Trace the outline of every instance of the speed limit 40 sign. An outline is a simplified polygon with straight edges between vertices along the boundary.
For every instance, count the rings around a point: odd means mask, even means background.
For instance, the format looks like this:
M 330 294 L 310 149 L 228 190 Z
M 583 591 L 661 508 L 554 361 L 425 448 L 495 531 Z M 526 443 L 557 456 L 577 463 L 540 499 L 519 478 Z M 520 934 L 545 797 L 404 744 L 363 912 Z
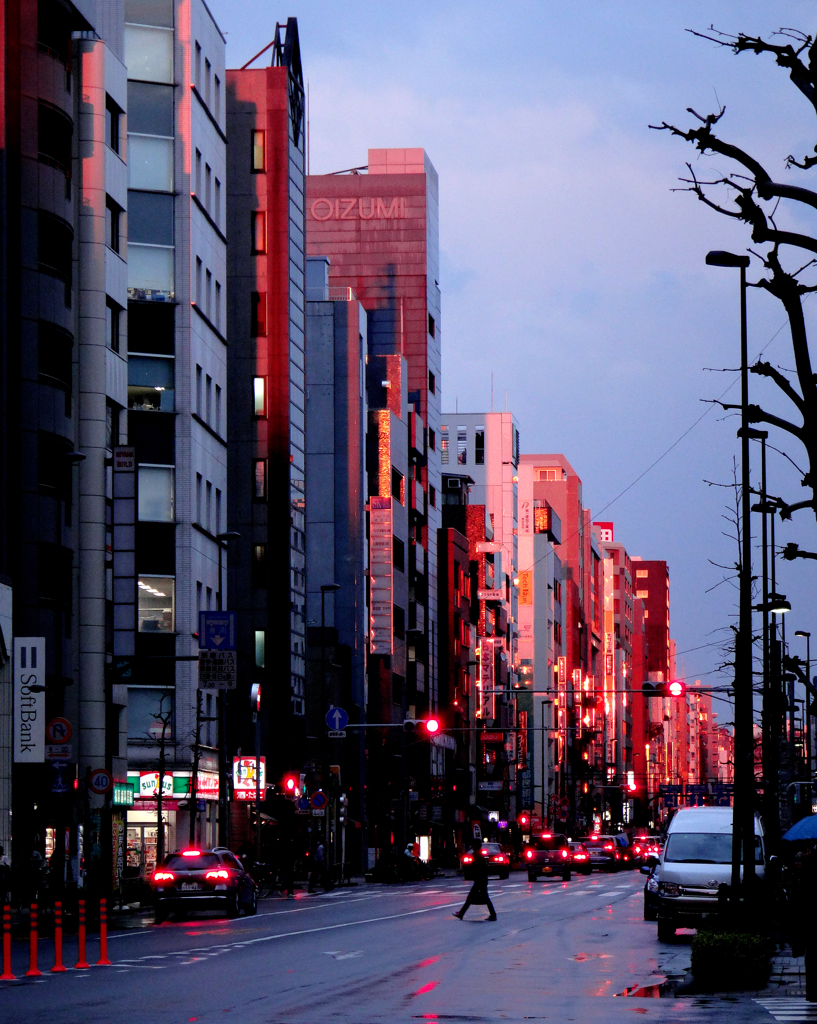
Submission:
M 104 769 L 97 769 L 92 771 L 89 780 L 89 787 L 92 792 L 99 794 L 104 794 L 110 791 L 113 786 L 113 779 L 111 773 Z

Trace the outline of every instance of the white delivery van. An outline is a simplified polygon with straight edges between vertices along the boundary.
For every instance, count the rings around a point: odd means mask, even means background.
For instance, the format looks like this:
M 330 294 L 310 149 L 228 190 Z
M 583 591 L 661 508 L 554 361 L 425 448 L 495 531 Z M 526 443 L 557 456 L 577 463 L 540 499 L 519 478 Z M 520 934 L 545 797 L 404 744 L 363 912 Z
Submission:
M 717 910 L 718 887 L 731 881 L 733 811 L 731 807 L 697 807 L 679 809 L 670 823 L 662 852 L 654 873 L 658 885 L 657 898 L 658 940 L 667 942 L 673 938 L 677 927 L 697 927 L 705 916 Z M 759 817 L 754 815 L 755 872 L 759 880 L 765 879 L 766 858 L 762 825 Z

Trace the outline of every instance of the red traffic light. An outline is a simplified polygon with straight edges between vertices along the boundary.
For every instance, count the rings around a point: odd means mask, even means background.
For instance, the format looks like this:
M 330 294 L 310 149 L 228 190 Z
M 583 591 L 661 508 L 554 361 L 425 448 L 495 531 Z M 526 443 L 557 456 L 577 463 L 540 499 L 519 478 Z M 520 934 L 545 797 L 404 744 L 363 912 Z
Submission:
M 686 687 L 684 683 L 680 680 L 674 680 L 668 683 L 668 691 L 670 695 L 675 698 L 679 698 L 684 696 Z
M 285 793 L 290 796 L 297 796 L 300 782 L 300 776 L 294 773 L 288 773 L 283 780 L 282 787 Z
M 425 721 L 425 726 L 428 733 L 433 734 L 437 733 L 440 728 L 440 722 L 437 720 L 432 718 Z

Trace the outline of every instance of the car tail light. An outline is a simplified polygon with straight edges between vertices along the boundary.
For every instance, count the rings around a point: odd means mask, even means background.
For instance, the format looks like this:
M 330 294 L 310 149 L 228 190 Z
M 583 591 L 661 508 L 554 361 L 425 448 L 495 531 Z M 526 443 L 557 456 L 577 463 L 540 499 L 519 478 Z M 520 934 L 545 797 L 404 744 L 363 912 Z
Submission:
M 489 851 L 486 849 L 484 849 L 480 851 L 481 855 L 486 857 L 489 856 Z
M 201 851 L 197 850 L 186 850 L 181 853 L 185 857 L 197 857 L 201 856 Z
M 541 836 L 542 839 L 547 839 L 552 838 L 552 834 L 548 833 L 542 833 Z
M 635 846 L 634 848 L 634 852 L 638 855 L 641 851 L 641 847 L 639 846 Z
M 575 853 L 575 859 L 578 860 L 582 860 L 586 859 L 586 855 L 581 853 L 577 853 L 576 855 Z
M 467 864 L 472 863 L 473 859 L 474 858 L 469 855 L 465 855 L 464 857 L 463 855 L 463 864 Z
M 502 855 L 495 855 L 492 857 L 492 861 L 502 863 L 506 862 L 505 861 L 505 857 Z
M 569 855 L 569 851 L 566 849 L 561 849 L 561 854 L 563 858 L 567 858 Z
M 220 869 L 215 869 L 207 871 L 205 875 L 205 879 L 217 880 L 220 879 L 229 879 L 229 871 L 222 868 Z
M 525 855 L 527 859 L 532 859 L 533 857 L 533 851 L 530 849 L 528 849 Z
M 614 849 L 614 845 L 611 843 L 605 843 L 603 849 L 609 851 Z
M 154 872 L 153 879 L 154 882 L 167 881 L 172 881 L 176 878 L 172 872 L 163 870 L 158 870 Z

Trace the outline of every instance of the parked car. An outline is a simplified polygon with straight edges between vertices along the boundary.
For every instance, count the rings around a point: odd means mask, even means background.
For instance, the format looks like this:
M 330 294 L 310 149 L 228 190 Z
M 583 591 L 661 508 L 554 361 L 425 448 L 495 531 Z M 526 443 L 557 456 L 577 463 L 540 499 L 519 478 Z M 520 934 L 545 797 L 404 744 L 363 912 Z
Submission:
M 229 850 L 218 848 L 205 851 L 190 849 L 167 855 L 154 871 L 151 881 L 156 923 L 162 922 L 173 912 L 183 916 L 195 909 L 222 908 L 229 918 L 237 917 L 242 909 L 247 916 L 257 912 L 257 888 L 253 879 Z
M 499 843 L 491 842 L 483 842 L 478 851 L 472 850 L 462 855 L 461 864 L 465 880 L 474 880 L 473 865 L 475 856 L 482 856 L 486 861 L 488 869 L 488 874 L 497 874 L 500 879 L 504 880 L 509 877 L 510 865 L 510 857 L 503 850 Z
M 589 875 L 592 873 L 592 864 L 588 850 L 583 842 L 572 841 L 568 843 L 571 853 L 571 861 L 573 869 L 582 874 Z
M 733 809 L 726 807 L 697 807 L 679 809 L 670 823 L 664 847 L 653 874 L 657 882 L 658 941 L 672 941 L 678 927 L 698 927 L 707 916 L 717 911 L 719 885 L 731 883 L 731 873 Z M 764 882 L 767 860 L 763 830 L 760 818 L 755 814 L 754 828 L 755 872 L 759 881 Z
M 644 899 L 644 905 L 643 916 L 645 921 L 656 921 L 658 914 L 658 880 L 655 873 L 655 864 L 642 866 L 640 870 L 648 876 L 645 881 L 643 893 Z
M 560 834 L 542 833 L 536 835 L 532 835 L 530 843 L 525 850 L 524 863 L 528 873 L 528 880 L 532 882 L 536 881 L 540 875 L 561 875 L 563 881 L 569 881 L 571 877 L 571 851 L 566 837 Z
M 580 840 L 586 847 L 590 855 L 592 866 L 603 870 L 612 871 L 618 870 L 622 860 L 622 848 L 614 836 L 597 834 L 595 833 Z

